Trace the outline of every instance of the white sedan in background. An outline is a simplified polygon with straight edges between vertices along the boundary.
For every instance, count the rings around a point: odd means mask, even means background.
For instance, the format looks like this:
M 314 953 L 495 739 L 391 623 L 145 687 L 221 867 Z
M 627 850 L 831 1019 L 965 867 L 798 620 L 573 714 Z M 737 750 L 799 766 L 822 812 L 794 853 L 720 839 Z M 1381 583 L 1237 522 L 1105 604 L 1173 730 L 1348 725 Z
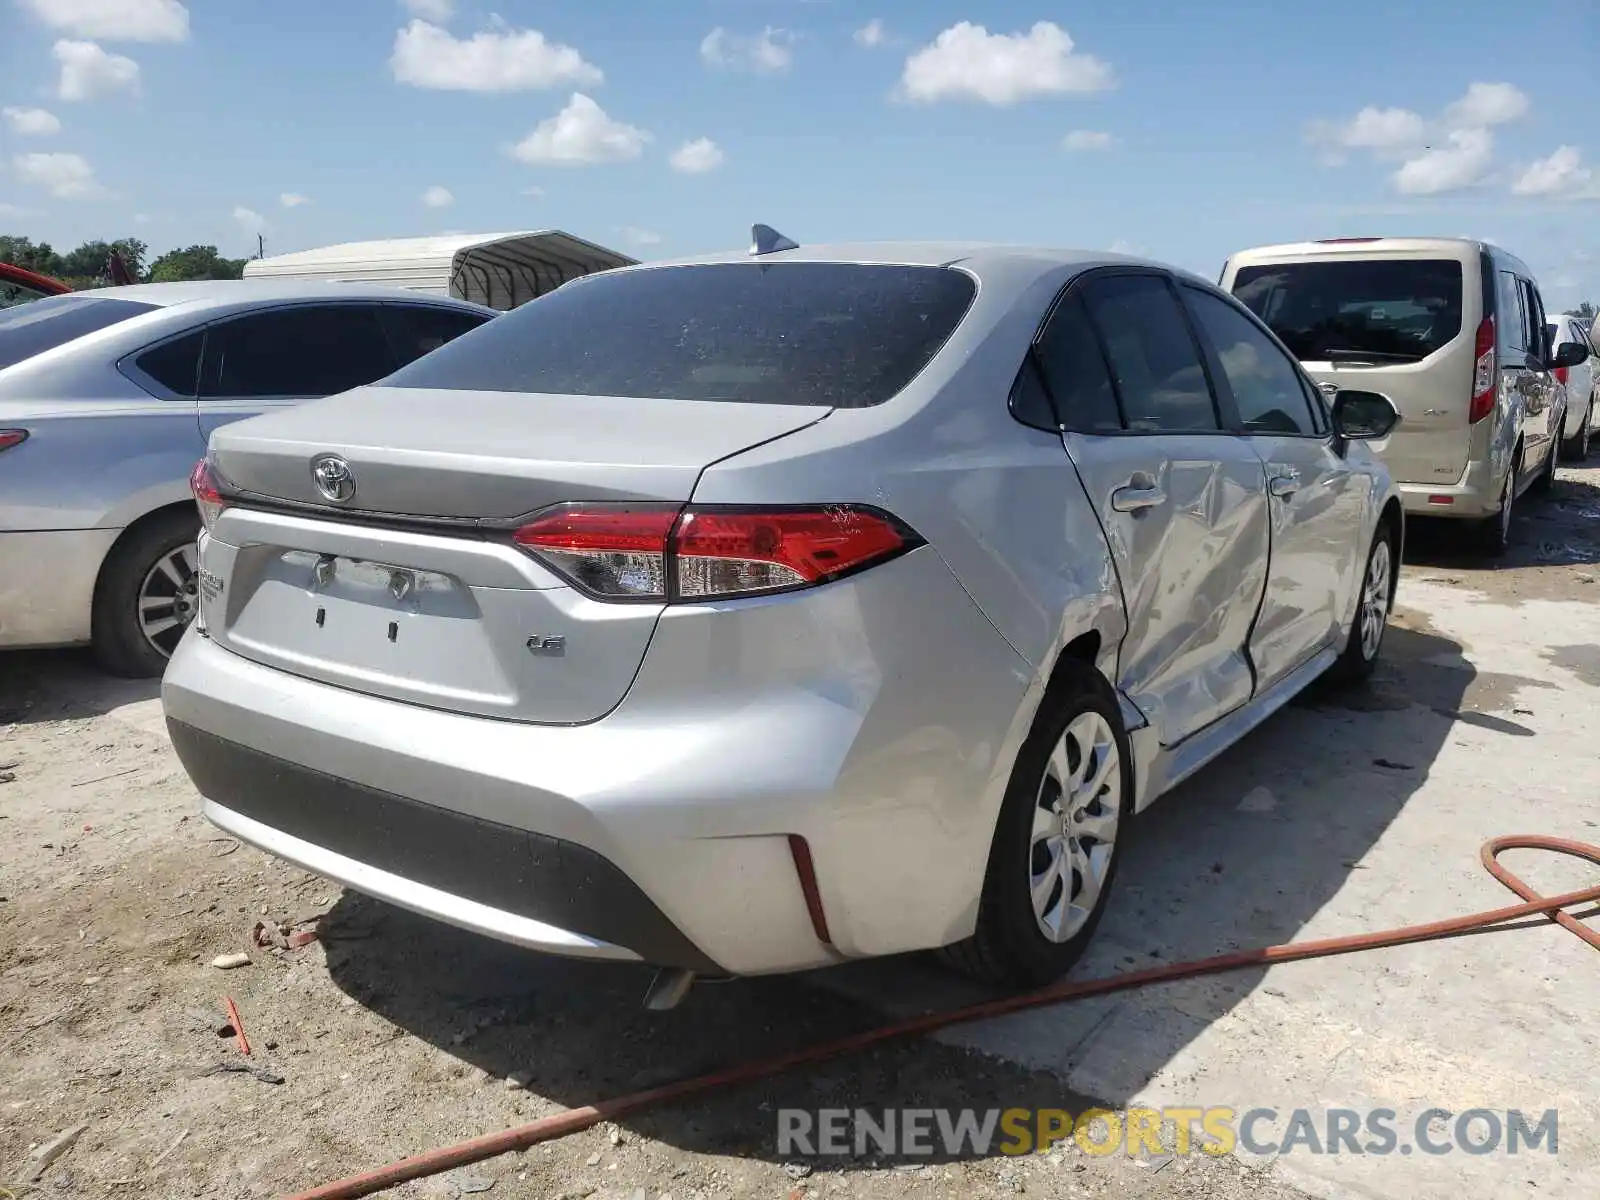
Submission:
M 1562 444 L 1563 457 L 1580 462 L 1588 457 L 1590 438 L 1597 412 L 1600 408 L 1600 369 L 1600 355 L 1590 333 L 1590 321 L 1586 318 L 1565 314 L 1556 314 L 1547 319 L 1553 350 L 1569 342 L 1587 347 L 1589 358 L 1578 366 L 1558 368 L 1552 373 L 1566 386 L 1568 401 Z

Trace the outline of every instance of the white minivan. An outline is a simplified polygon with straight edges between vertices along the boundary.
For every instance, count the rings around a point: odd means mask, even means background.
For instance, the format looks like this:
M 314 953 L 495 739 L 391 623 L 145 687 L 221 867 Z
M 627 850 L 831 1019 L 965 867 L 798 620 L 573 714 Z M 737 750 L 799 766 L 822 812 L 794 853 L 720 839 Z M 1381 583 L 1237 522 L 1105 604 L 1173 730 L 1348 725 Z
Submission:
M 1473 521 L 1484 551 L 1497 555 L 1506 549 L 1514 504 L 1529 488 L 1543 490 L 1553 483 L 1563 430 L 1567 392 L 1553 373 L 1578 351 L 1552 345 L 1538 285 L 1527 265 L 1498 246 L 1461 238 L 1339 238 L 1243 250 L 1226 261 L 1220 282 L 1267 323 L 1326 392 L 1356 388 L 1384 393 L 1397 404 L 1403 419 L 1387 439 L 1372 444 L 1399 483 L 1407 514 Z

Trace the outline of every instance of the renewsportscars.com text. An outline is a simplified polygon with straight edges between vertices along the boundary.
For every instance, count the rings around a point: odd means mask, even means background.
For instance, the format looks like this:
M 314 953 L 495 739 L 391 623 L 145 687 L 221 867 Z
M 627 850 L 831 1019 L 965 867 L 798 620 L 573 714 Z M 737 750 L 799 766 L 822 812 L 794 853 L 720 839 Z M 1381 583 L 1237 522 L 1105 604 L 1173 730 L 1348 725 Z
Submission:
M 1045 1153 L 1066 1142 L 1089 1154 L 1163 1155 L 1200 1153 L 1218 1157 L 1240 1150 L 1256 1155 L 1294 1154 L 1411 1155 L 1558 1153 L 1558 1112 L 1552 1108 L 1535 1116 L 1516 1110 L 1428 1108 L 1406 1117 L 1391 1109 L 1331 1109 L 1318 1113 L 1304 1109 L 1168 1107 L 1112 1111 L 1095 1107 L 1076 1114 L 1064 1109 L 779 1109 L 777 1151 L 785 1155 L 830 1156 L 978 1157 Z

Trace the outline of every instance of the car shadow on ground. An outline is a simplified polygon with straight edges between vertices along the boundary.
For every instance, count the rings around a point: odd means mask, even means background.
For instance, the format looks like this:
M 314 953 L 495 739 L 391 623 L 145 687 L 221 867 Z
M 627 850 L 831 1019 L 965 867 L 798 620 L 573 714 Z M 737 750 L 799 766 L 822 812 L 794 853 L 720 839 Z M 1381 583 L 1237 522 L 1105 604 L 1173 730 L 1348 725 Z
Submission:
M 1579 477 L 1569 470 L 1562 470 L 1548 495 L 1525 494 L 1515 505 L 1509 548 L 1501 558 L 1489 558 L 1473 549 L 1473 530 L 1466 522 L 1413 517 L 1407 524 L 1406 564 L 1425 567 L 1504 571 L 1542 567 L 1600 565 L 1600 483 L 1594 475 Z
M 104 672 L 87 649 L 27 651 L 0 651 L 0 727 L 12 724 L 28 724 L 103 715 L 129 704 L 156 698 L 160 690 L 161 679 L 123 679 Z
M 1479 673 L 1463 656 L 1463 647 L 1428 627 L 1425 617 L 1401 611 L 1389 632 L 1382 667 L 1370 685 L 1349 691 L 1318 685 L 1135 822 L 1126 838 L 1118 888 L 1093 946 L 1073 975 L 1085 979 L 1229 950 L 1291 941 L 1339 889 L 1423 781 L 1456 720 L 1473 720 L 1513 737 L 1532 733 L 1501 715 L 1519 681 Z M 641 968 L 562 961 L 519 952 L 347 892 L 322 923 L 335 985 L 388 1021 L 495 1076 L 521 1075 L 535 1094 L 571 1107 L 872 1027 L 893 1016 L 941 1010 L 994 995 L 920 956 L 858 964 L 803 976 L 698 985 L 680 1009 L 660 1015 L 640 1008 L 649 973 Z M 687 1150 L 788 1160 L 777 1143 L 777 1109 L 1056 1106 L 1078 1111 L 1089 1101 L 1124 1106 L 1208 1025 L 1225 1016 L 1263 977 L 1258 969 L 1186 988 L 1181 1009 L 1139 997 L 1110 997 L 1009 1018 L 1029 1041 L 1025 1067 L 957 1045 L 925 1040 L 846 1056 L 808 1070 L 629 1119 L 628 1128 Z

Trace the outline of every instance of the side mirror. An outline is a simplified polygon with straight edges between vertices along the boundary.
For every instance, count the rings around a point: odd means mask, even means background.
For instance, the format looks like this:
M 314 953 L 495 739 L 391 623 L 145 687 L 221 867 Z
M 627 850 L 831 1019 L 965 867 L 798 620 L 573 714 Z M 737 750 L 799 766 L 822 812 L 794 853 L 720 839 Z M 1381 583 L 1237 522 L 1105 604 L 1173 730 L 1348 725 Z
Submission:
M 1587 361 L 1588 355 L 1587 348 L 1577 343 L 1568 342 L 1556 347 L 1550 360 L 1549 365 L 1550 369 L 1570 368 L 1582 365 Z
M 1381 393 L 1357 390 L 1340 390 L 1334 395 L 1331 414 L 1335 432 L 1343 439 L 1353 441 L 1377 440 L 1386 437 L 1401 422 L 1401 414 L 1392 400 Z

